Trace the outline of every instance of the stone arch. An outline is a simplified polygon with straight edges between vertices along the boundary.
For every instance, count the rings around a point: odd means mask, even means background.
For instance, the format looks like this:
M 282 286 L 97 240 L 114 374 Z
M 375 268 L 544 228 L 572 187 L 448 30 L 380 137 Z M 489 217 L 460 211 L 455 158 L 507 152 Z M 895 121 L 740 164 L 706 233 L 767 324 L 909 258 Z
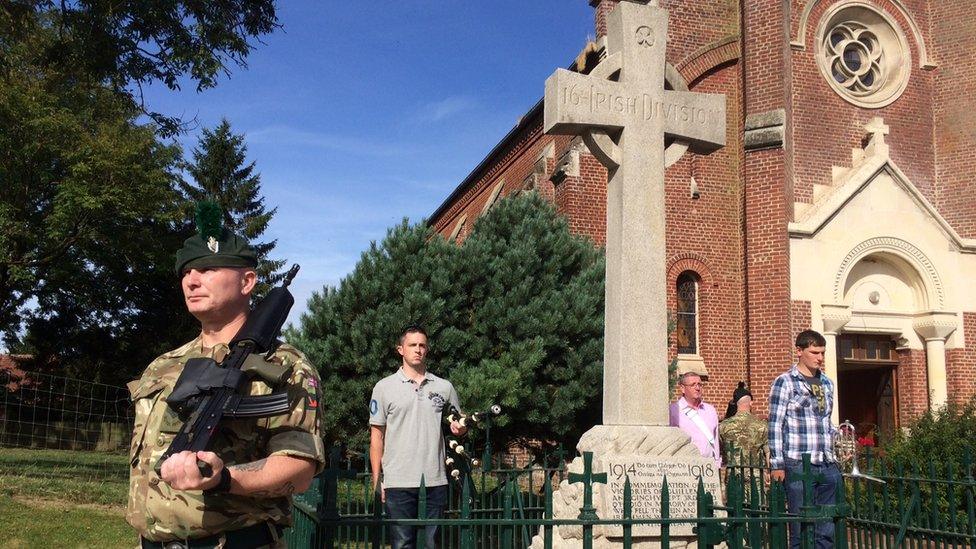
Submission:
M 832 302 L 837 303 L 843 302 L 849 276 L 856 265 L 862 260 L 874 255 L 890 255 L 899 259 L 914 271 L 914 277 L 909 273 L 905 273 L 909 278 L 915 278 L 917 291 L 919 298 L 918 309 L 932 309 L 943 310 L 945 303 L 945 290 L 938 272 L 929 258 L 918 248 L 906 241 L 893 237 L 876 237 L 864 241 L 853 248 L 844 258 L 836 272 L 833 291 Z
M 912 35 L 919 53 L 919 67 L 926 70 L 933 70 L 937 65 L 928 55 L 926 44 L 920 28 L 914 17 L 901 0 L 884 0 L 894 8 L 907 24 Z M 814 9 L 822 0 L 808 0 L 802 12 L 795 37 L 791 42 L 791 46 L 795 49 L 805 49 L 807 29 L 809 24 L 809 19 Z M 884 9 L 879 4 L 878 9 Z

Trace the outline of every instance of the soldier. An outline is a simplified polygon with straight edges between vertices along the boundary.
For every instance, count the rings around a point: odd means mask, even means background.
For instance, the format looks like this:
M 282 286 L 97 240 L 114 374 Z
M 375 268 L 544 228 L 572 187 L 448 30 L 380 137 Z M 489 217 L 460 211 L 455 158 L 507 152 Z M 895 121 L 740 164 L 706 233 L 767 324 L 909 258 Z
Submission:
M 200 221 L 200 233 L 186 240 L 177 254 L 176 272 L 181 278 L 186 308 L 201 324 L 201 334 L 192 341 L 157 358 L 129 387 L 135 406 L 135 424 L 130 451 L 130 487 L 126 517 L 141 537 L 141 546 L 171 549 L 197 547 L 260 548 L 285 546 L 281 530 L 290 523 L 291 494 L 306 490 L 315 474 L 324 467 L 325 455 L 319 427 L 319 375 L 299 350 L 283 343 L 269 356 L 250 356 L 243 369 L 250 374 L 248 394 L 261 395 L 286 389 L 291 398 L 292 412 L 274 417 L 226 420 L 212 439 L 212 451 L 176 453 L 163 463 L 159 475 L 153 470 L 158 459 L 168 447 L 183 423 L 165 403 L 188 358 L 209 357 L 219 362 L 229 352 L 228 344 L 248 318 L 250 297 L 256 283 L 257 255 L 244 239 L 212 222 Z M 202 476 L 196 460 L 206 462 L 212 469 L 211 476 Z
M 746 387 L 744 382 L 739 382 L 727 409 L 725 419 L 719 424 L 719 434 L 726 465 L 731 466 L 750 466 L 761 467 L 765 465 L 765 458 L 767 453 L 768 435 L 767 423 L 751 414 L 752 394 Z

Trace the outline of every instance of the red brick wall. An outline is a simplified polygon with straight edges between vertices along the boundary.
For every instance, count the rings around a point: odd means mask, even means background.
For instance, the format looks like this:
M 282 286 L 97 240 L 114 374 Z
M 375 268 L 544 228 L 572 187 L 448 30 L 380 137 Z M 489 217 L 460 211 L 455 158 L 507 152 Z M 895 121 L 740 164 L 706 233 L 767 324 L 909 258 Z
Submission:
M 888 13 L 899 24 L 909 38 L 912 58 L 912 66 L 907 89 L 894 103 L 879 109 L 865 109 L 847 102 L 831 88 L 815 62 L 816 45 L 814 35 L 823 15 L 835 2 L 820 1 L 811 13 L 805 32 L 805 49 L 792 52 L 792 121 L 789 138 L 792 142 L 795 200 L 803 202 L 812 202 L 814 184 L 831 184 L 831 166 L 851 167 L 851 148 L 860 147 L 867 134 L 862 127 L 873 117 L 883 117 L 891 132 L 887 139 L 891 147 L 891 157 L 931 202 L 937 202 L 934 172 L 935 162 L 931 100 L 934 90 L 933 72 L 920 69 L 918 48 L 912 37 L 908 23 L 888 0 L 870 0 L 872 4 Z M 917 23 L 926 29 L 926 0 L 902 0 L 906 7 L 913 13 Z M 808 0 L 793 0 L 793 18 L 791 36 L 796 36 L 800 15 Z
M 966 403 L 976 395 L 976 313 L 968 312 L 964 314 L 964 348 L 947 350 L 947 380 L 949 401 L 958 404 Z
M 792 318 L 792 334 L 796 334 L 803 330 L 812 329 L 812 324 L 811 303 L 808 301 L 793 300 L 791 304 Z
M 789 282 L 789 245 L 787 225 L 792 194 L 787 152 L 784 148 L 744 152 L 745 247 L 747 322 L 747 351 L 749 375 L 757 397 L 757 413 L 767 413 L 767 399 L 763 387 L 769 387 L 776 376 L 784 370 L 791 360 L 791 306 Z M 744 93 L 744 116 L 780 109 L 789 109 L 788 83 L 790 67 L 787 61 L 788 47 L 784 38 L 785 16 L 783 3 L 778 0 L 743 0 L 743 50 L 744 80 L 748 83 Z
M 929 3 L 932 15 L 931 30 L 929 45 L 930 53 L 939 65 L 934 74 L 933 100 L 935 133 L 937 177 L 939 194 L 937 203 L 941 212 L 959 233 L 968 238 L 976 237 L 976 216 L 974 212 L 972 198 L 976 193 L 976 133 L 976 55 L 976 3 L 971 0 L 943 0 Z
M 607 171 L 597 159 L 587 152 L 579 153 L 579 176 L 569 176 L 555 185 L 554 198 L 557 212 L 568 217 L 571 232 L 575 234 L 589 236 L 597 245 L 602 246 L 606 244 L 606 197 Z M 557 152 L 557 158 L 561 155 Z
M 925 350 L 916 350 L 904 349 L 898 351 L 899 363 L 897 369 L 898 411 L 899 425 L 903 427 L 908 425 L 927 410 L 929 405 Z

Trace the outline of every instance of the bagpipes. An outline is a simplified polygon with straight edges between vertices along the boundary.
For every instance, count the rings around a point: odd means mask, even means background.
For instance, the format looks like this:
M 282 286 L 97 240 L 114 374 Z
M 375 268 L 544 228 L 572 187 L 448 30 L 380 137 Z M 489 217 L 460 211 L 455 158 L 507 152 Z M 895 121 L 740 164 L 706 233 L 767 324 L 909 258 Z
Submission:
M 499 405 L 493 405 L 486 410 L 466 415 L 461 414 L 453 405 L 448 404 L 444 407 L 443 418 L 443 425 L 446 453 L 445 464 L 450 478 L 462 489 L 465 483 L 470 482 L 472 469 L 481 466 L 481 460 L 473 456 L 470 446 L 466 446 L 450 431 L 450 424 L 455 421 L 462 427 L 469 428 L 480 425 L 487 425 L 490 419 L 501 414 L 502 410 Z

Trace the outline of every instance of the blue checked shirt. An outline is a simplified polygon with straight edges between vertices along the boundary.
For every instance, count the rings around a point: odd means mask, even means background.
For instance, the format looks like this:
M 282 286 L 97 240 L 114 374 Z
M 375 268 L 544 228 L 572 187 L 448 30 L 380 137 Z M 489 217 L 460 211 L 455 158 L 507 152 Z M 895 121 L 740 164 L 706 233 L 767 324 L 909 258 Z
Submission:
M 837 462 L 834 450 L 834 428 L 831 422 L 831 413 L 834 397 L 834 384 L 825 374 L 820 374 L 824 396 L 824 407 L 820 408 L 817 397 L 813 393 L 809 384 L 794 365 L 789 371 L 777 377 L 772 386 L 769 400 L 770 408 L 768 427 L 770 454 L 770 465 L 773 470 L 785 469 L 785 459 L 802 460 L 803 453 L 809 453 L 813 464 Z

